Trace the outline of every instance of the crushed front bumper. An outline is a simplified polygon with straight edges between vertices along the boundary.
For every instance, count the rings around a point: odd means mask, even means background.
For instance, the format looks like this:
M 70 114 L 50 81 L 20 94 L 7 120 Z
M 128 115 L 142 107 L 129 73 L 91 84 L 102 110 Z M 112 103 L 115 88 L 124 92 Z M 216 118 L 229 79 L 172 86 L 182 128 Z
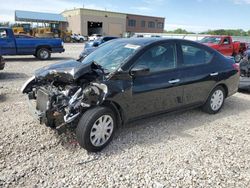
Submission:
M 44 124 L 49 127 L 58 131 L 58 134 L 60 134 L 64 133 L 67 129 L 68 128 L 67 124 L 62 122 L 62 121 L 56 125 L 51 126 L 49 122 L 51 122 L 51 119 L 48 118 L 46 114 L 46 112 L 42 112 L 38 110 L 37 109 L 37 101 L 28 97 L 27 96 L 27 101 L 30 114 L 31 114 L 36 121 L 40 124 Z M 53 121 L 54 123 L 54 120 Z
M 42 112 L 36 109 L 36 100 L 28 98 L 30 97 L 28 95 L 27 100 L 28 106 L 30 114 L 41 124 L 45 123 L 45 121 L 44 121 L 46 118 L 45 112 Z

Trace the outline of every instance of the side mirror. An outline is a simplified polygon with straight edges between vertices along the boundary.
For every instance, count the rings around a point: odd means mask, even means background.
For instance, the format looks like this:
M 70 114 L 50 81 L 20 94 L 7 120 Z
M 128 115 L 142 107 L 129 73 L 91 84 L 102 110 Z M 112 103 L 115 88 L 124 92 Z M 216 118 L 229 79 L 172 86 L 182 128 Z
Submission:
M 143 65 L 138 65 L 140 66 L 136 66 L 132 68 L 131 73 L 132 76 L 144 76 L 149 74 L 150 72 L 150 70 L 147 66 Z
M 93 47 L 98 47 L 99 45 L 99 43 L 98 42 L 94 42 L 93 45 Z

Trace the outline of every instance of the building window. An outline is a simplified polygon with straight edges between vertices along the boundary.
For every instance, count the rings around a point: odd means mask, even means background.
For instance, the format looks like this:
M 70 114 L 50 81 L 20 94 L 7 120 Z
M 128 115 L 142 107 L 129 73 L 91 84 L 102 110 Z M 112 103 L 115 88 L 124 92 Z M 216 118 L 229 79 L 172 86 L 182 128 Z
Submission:
M 155 22 L 151 22 L 153 21 L 149 22 L 148 23 L 148 27 L 151 28 L 155 28 Z
M 136 27 L 136 20 L 131 19 L 129 20 L 128 21 L 128 26 L 131 27 Z
M 141 27 L 145 28 L 144 27 L 146 26 L 146 22 L 145 21 L 141 21 Z
M 157 24 L 157 28 L 162 29 L 163 29 L 164 25 L 162 22 L 158 22 Z

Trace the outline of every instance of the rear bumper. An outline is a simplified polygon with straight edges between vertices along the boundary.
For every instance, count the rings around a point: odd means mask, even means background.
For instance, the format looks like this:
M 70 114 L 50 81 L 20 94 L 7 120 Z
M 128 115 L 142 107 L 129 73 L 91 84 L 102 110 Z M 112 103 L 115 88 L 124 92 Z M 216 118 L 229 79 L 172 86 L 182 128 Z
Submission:
M 52 53 L 60 53 L 65 52 L 65 49 L 62 47 L 58 47 L 60 48 L 54 48 L 52 49 Z
M 5 66 L 5 62 L 3 58 L 0 56 L 0 70 L 3 70 Z
M 250 77 L 240 77 L 239 89 L 250 89 Z

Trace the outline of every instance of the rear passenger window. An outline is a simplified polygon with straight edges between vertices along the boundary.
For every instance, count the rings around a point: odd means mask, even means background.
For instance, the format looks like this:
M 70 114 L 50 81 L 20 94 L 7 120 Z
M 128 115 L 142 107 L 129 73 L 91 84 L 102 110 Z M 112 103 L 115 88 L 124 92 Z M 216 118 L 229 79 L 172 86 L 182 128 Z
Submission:
M 196 47 L 191 45 L 182 45 L 183 59 L 183 66 L 192 66 L 204 64 L 210 63 L 213 57 L 213 54 L 201 48 Z

